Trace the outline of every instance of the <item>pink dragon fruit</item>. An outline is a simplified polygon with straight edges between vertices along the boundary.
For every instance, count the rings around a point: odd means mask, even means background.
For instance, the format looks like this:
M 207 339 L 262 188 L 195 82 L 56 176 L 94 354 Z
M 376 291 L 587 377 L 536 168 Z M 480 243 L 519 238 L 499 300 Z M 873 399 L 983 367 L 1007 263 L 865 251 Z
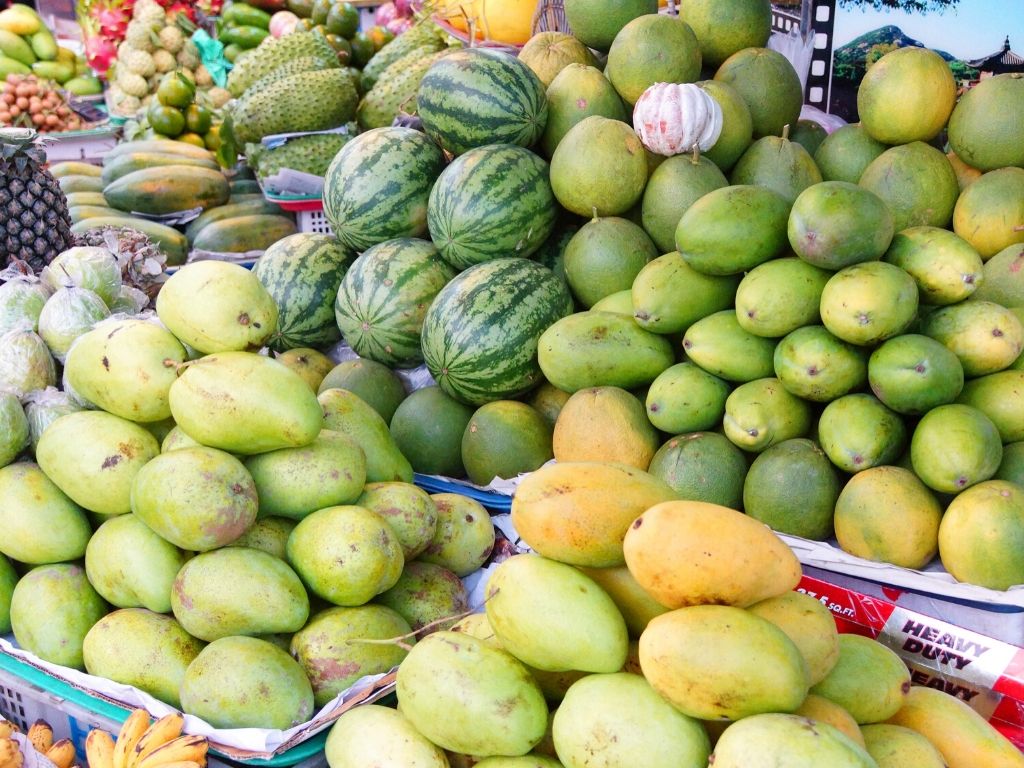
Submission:
M 122 39 L 126 32 L 128 23 L 130 19 L 122 8 L 101 8 L 96 15 L 96 19 L 99 24 L 99 31 L 104 37 L 112 39 Z
M 396 6 L 394 2 L 387 2 L 377 8 L 374 15 L 374 24 L 380 26 L 385 26 L 397 17 Z
M 116 43 L 111 40 L 101 36 L 94 36 L 86 39 L 85 44 L 85 51 L 87 62 L 93 70 L 101 74 L 105 73 L 110 67 L 116 57 L 117 47 Z
M 411 4 L 411 0 L 394 0 L 394 4 L 396 11 L 397 17 L 411 17 L 413 12 Z
M 386 30 L 397 36 L 407 31 L 412 25 L 412 19 L 404 17 L 392 19 L 385 26 Z

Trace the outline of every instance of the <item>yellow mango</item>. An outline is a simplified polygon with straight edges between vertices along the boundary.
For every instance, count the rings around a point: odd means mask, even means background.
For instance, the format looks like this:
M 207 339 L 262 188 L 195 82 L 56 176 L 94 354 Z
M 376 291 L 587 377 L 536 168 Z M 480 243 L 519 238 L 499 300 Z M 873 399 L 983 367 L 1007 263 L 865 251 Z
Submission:
M 554 426 L 553 437 L 553 451 L 555 459 L 560 462 L 583 461 L 606 461 L 627 464 L 646 471 L 660 444 L 658 433 L 648 420 L 644 405 L 634 395 L 618 387 L 593 387 L 580 390 L 571 396 L 561 409 Z
M 750 607 L 750 611 L 773 623 L 785 632 L 796 645 L 806 661 L 811 685 L 818 683 L 829 673 L 838 660 L 840 651 L 839 640 L 834 617 L 827 607 L 808 595 L 798 592 L 788 593 L 762 601 Z
M 865 746 L 864 738 L 856 721 L 843 707 L 821 696 L 809 693 L 803 703 L 794 713 L 819 722 L 825 723 L 834 727 L 860 746 Z
M 747 606 L 792 590 L 801 579 L 800 563 L 791 550 L 765 525 L 737 511 L 710 503 L 687 501 L 669 501 L 652 507 L 637 518 L 626 533 L 623 546 L 627 566 L 642 588 L 668 608 L 708 604 Z
M 677 498 L 676 493 L 664 482 L 637 468 L 621 464 L 594 462 L 567 462 L 545 466 L 526 477 L 517 490 L 512 502 L 512 521 L 522 540 L 542 556 L 574 565 L 595 567 L 624 565 L 623 540 L 628 528 L 639 515 L 652 506 Z
M 866 725 L 862 730 L 862 738 L 868 752 L 876 762 L 880 768 L 903 768 L 910 765 L 916 768 L 946 768 L 946 763 L 941 754 L 929 740 L 920 734 L 905 727 L 887 724 Z
M 639 637 L 651 619 L 669 610 L 645 592 L 625 566 L 617 566 L 608 568 L 594 568 L 580 567 L 580 570 L 596 582 L 611 598 L 622 614 L 632 637 Z
M 887 719 L 900 709 L 911 686 L 909 671 L 899 656 L 889 648 L 872 639 L 852 634 L 844 634 L 839 637 L 840 652 L 838 661 L 826 677 L 812 688 L 812 692 L 825 697 L 844 707 L 859 724 L 879 722 Z
M 865 750 L 830 725 L 797 716 L 773 713 L 747 718 L 728 727 L 719 739 L 711 759 L 714 768 L 845 768 L 877 768 L 876 764 Z
M 926 737 L 939 751 L 950 768 L 1024 768 L 1024 754 L 964 702 L 941 691 L 929 688 L 913 686 L 905 699 L 902 708 L 886 722 L 910 728 Z

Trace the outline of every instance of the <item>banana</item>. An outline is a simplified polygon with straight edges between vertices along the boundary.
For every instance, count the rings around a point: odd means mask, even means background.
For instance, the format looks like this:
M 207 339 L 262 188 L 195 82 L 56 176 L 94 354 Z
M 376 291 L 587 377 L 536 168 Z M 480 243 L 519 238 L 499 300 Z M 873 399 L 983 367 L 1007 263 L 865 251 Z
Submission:
M 53 734 L 51 726 L 44 720 L 41 719 L 34 722 L 27 732 L 26 737 L 36 751 L 45 754 L 50 749 L 53 744 Z
M 0 768 L 21 768 L 24 760 L 24 757 L 17 742 L 10 738 L 4 738 L 0 740 Z
M 206 737 L 197 735 L 184 735 L 165 743 L 151 752 L 136 764 L 136 768 L 154 768 L 172 763 L 193 762 L 197 764 L 202 768 L 206 765 L 206 756 L 208 748 L 208 742 Z
M 169 743 L 177 739 L 181 734 L 184 721 L 181 713 L 172 713 L 160 718 L 152 724 L 138 741 L 129 756 L 126 768 L 134 768 L 139 765 L 152 753 Z M 186 757 L 180 759 L 191 759 Z
M 12 722 L 5 720 L 0 720 L 0 738 L 6 738 L 15 732 L 19 732 L 19 727 Z
M 117 737 L 116 743 L 112 758 L 113 762 L 112 768 L 127 768 L 130 759 L 138 742 L 150 726 L 150 718 L 145 709 L 135 709 L 124 722 Z
M 85 746 L 88 768 L 113 768 L 114 762 L 115 743 L 110 734 L 104 731 L 94 729 L 89 732 L 86 738 Z
M 53 744 L 45 754 L 46 757 L 54 763 L 57 768 L 70 768 L 74 762 L 75 758 L 75 749 L 73 743 L 68 739 L 64 738 L 59 740 Z

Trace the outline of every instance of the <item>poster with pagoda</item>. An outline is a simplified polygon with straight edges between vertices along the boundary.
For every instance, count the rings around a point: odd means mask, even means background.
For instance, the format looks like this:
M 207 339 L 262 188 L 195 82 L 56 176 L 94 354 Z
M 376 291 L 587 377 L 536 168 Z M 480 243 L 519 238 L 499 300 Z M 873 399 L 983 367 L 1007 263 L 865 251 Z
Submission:
M 1024 0 L 814 0 L 811 18 L 817 49 L 808 88 L 808 101 L 851 122 L 857 121 L 856 100 L 857 87 L 867 68 L 888 51 L 904 46 L 923 46 L 935 50 L 948 61 L 959 86 L 968 87 L 982 78 L 1008 72 L 1024 72 Z

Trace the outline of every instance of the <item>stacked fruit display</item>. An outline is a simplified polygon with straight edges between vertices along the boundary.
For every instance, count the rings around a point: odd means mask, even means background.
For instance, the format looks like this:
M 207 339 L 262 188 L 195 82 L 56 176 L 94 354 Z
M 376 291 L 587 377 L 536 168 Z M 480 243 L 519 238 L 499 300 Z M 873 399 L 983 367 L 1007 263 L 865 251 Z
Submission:
M 396 35 L 380 25 L 360 32 L 358 10 L 351 4 L 342 0 L 297 0 L 288 4 L 288 9 L 299 18 L 294 29 L 302 31 L 316 30 L 325 35 L 336 50 L 343 65 L 350 65 L 357 68 L 364 68 L 378 51 Z
M 181 768 L 188 766 L 204 767 L 207 763 L 206 757 L 209 745 L 205 736 L 182 735 L 183 717 L 177 713 L 166 715 L 152 722 L 146 710 L 135 709 L 125 720 L 115 739 L 105 731 L 91 730 L 86 738 L 86 749 L 89 768 L 155 768 L 160 765 L 172 764 Z
M 99 93 L 98 84 L 85 65 L 71 50 L 57 45 L 56 40 L 37 14 L 29 5 L 12 4 L 10 8 L 0 11 L 0 81 L 12 74 L 25 75 L 33 74 L 42 80 L 52 81 L 59 84 L 71 92 L 80 95 Z
M 217 22 L 216 37 L 225 45 L 224 56 L 229 62 L 234 62 L 239 55 L 258 46 L 269 34 L 271 15 L 265 11 L 243 2 L 233 2 L 225 7 Z
M 219 140 L 219 128 L 214 125 L 214 112 L 204 98 L 197 98 L 196 84 L 182 71 L 177 70 L 164 74 L 156 91 L 156 99 L 151 102 L 145 113 L 145 121 L 155 138 L 177 139 L 210 150 L 216 150 Z
M 0 126 L 12 126 L 33 128 L 41 133 L 47 133 L 79 130 L 88 125 L 70 106 L 54 85 L 33 75 L 8 74 L 0 89 Z

